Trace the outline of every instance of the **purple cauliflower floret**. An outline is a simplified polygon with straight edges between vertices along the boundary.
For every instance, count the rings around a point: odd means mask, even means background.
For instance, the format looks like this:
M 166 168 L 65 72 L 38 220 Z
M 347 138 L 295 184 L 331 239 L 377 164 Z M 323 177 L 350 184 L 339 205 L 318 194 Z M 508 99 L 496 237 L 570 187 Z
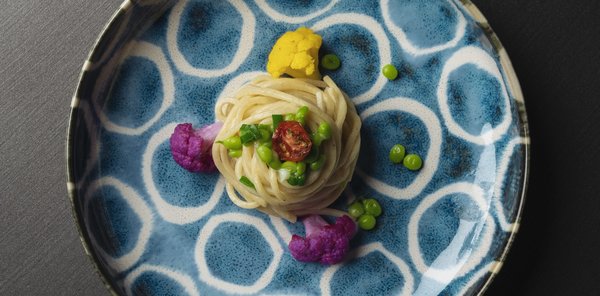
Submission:
M 322 264 L 329 265 L 341 262 L 349 249 L 349 242 L 356 232 L 356 225 L 350 217 L 344 216 L 337 218 L 335 224 L 330 225 L 320 215 L 310 215 L 303 219 L 303 223 L 305 227 L 306 237 L 302 237 L 294 234 L 288 246 L 292 255 L 296 260 L 304 262 L 319 262 Z
M 212 145 L 223 124 L 221 122 L 217 122 L 199 129 L 193 129 L 192 124 L 188 123 L 178 124 L 170 138 L 170 146 L 172 155 L 175 161 L 182 167 L 191 172 L 213 172 L 216 168 L 212 158 Z

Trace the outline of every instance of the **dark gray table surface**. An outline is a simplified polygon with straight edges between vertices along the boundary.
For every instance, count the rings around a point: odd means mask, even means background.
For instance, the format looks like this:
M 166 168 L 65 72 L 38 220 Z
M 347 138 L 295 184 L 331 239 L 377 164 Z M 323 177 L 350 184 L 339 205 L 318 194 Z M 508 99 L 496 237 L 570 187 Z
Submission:
M 475 0 L 508 50 L 523 87 L 531 125 L 532 141 L 532 163 L 530 185 L 521 231 L 503 269 L 486 295 L 598 295 L 600 291 L 600 217 L 600 115 L 600 6 L 599 1 Z M 119 0 L 77 1 L 73 0 L 37 1 L 32 0 L 14 1 L 2 0 L 0 9 L 0 295 L 109 295 L 81 247 L 66 193 L 65 150 L 64 146 L 70 101 L 84 60 L 102 28 L 120 4 Z

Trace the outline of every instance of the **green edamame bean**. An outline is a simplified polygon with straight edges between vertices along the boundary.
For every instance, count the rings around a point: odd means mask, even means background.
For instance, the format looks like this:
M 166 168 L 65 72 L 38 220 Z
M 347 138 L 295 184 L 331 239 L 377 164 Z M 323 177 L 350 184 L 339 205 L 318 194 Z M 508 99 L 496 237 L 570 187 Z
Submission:
M 269 163 L 272 161 L 272 151 L 269 147 L 262 145 L 260 145 L 257 149 L 257 153 L 260 159 L 264 162 L 268 164 Z
M 229 149 L 228 151 L 228 155 L 233 158 L 237 158 L 241 157 L 242 153 L 242 149 Z
M 239 136 L 232 136 L 222 141 L 222 143 L 227 149 L 231 149 L 238 150 L 242 148 L 242 145 L 241 140 Z
M 297 164 L 294 162 L 290 161 L 286 161 L 282 164 L 281 168 L 284 169 L 289 170 L 291 172 L 295 172 L 296 170 Z

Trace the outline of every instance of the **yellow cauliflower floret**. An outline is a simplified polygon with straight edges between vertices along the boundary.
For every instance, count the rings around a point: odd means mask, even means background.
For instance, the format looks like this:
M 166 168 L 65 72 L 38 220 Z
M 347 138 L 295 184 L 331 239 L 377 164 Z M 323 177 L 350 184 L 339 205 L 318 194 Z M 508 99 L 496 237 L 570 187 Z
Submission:
M 274 78 L 277 78 L 285 73 L 296 78 L 301 78 L 322 79 L 318 69 L 318 52 L 322 42 L 322 38 L 311 30 L 305 27 L 301 27 L 294 31 L 289 31 L 282 35 L 276 42 L 268 57 L 267 70 Z

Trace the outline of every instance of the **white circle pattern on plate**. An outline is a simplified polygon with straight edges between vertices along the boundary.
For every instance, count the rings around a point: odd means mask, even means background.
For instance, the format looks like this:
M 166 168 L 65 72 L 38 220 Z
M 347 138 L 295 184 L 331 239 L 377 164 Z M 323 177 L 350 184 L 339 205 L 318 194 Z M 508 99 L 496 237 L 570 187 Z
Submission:
M 189 1 L 179 1 L 173 9 L 169 18 L 169 25 L 167 29 L 168 49 L 177 68 L 188 75 L 192 75 L 203 78 L 212 77 L 219 77 L 236 71 L 248 56 L 252 47 L 247 45 L 252 45 L 254 41 L 255 25 L 256 21 L 254 15 L 247 5 L 242 1 L 237 1 L 227 0 L 240 13 L 242 20 L 240 38 L 238 45 L 238 49 L 229 64 L 221 69 L 204 69 L 196 67 L 190 64 L 184 55 L 180 50 L 178 46 L 177 34 L 180 28 L 181 14 Z
M 125 279 L 124 283 L 127 295 L 133 296 L 133 285 L 143 274 L 148 273 L 155 273 L 170 279 L 178 283 L 184 290 L 188 296 L 199 296 L 200 294 L 197 289 L 193 280 L 190 276 L 177 271 L 172 270 L 161 266 L 156 266 L 152 265 L 144 264 L 130 272 Z
M 346 13 L 332 15 L 321 20 L 314 24 L 311 28 L 317 32 L 321 31 L 331 26 L 347 24 L 358 25 L 368 30 L 376 40 L 377 44 L 380 68 L 391 63 L 391 50 L 389 41 L 382 26 L 377 21 L 370 17 L 364 15 L 353 13 Z M 376 95 L 382 90 L 386 83 L 387 79 L 379 74 L 374 84 L 367 91 L 352 98 L 353 101 L 357 104 L 365 103 L 375 98 Z
M 482 49 L 472 46 L 468 46 L 459 49 L 449 58 L 443 68 L 440 80 L 439 81 L 437 94 L 439 101 L 440 109 L 445 122 L 450 132 L 459 137 L 471 142 L 481 145 L 486 145 L 494 142 L 503 137 L 511 124 L 512 118 L 509 111 L 510 105 L 508 94 L 502 80 L 502 75 L 492 57 Z M 467 64 L 474 64 L 479 68 L 492 75 L 500 84 L 502 98 L 504 99 L 504 115 L 502 121 L 496 127 L 479 135 L 473 135 L 466 131 L 456 122 L 451 113 L 448 103 L 448 90 L 447 86 L 450 74 L 460 67 Z M 481 116 L 478 114 L 469 114 L 475 116 Z
M 235 291 L 240 294 L 251 294 L 259 292 L 270 283 L 281 260 L 283 250 L 277 238 L 264 221 L 256 217 L 237 213 L 228 213 L 211 217 L 202 229 L 199 234 L 195 251 L 195 258 L 198 265 L 200 279 L 209 285 L 217 289 L 224 291 Z M 213 275 L 208 266 L 205 254 L 206 245 L 215 229 L 220 225 L 227 222 L 234 223 L 245 224 L 258 230 L 262 235 L 272 249 L 273 255 L 267 268 L 263 271 L 258 279 L 252 285 L 242 285 L 226 281 L 218 278 Z
M 337 4 L 340 0 L 332 0 L 325 6 L 309 14 L 300 16 L 286 15 L 272 8 L 269 4 L 267 0 L 255 0 L 255 2 L 261 10 L 269 16 L 272 20 L 279 22 L 285 22 L 293 24 L 301 24 L 305 22 L 309 21 L 325 13 L 330 10 L 333 6 Z
M 126 270 L 135 264 L 140 258 L 145 251 L 148 242 L 152 232 L 153 226 L 153 215 L 150 208 L 136 191 L 132 188 L 119 180 L 112 177 L 103 177 L 90 184 L 85 198 L 84 212 L 86 217 L 90 217 L 90 203 L 94 197 L 93 195 L 100 189 L 106 186 L 114 187 L 119 193 L 119 198 L 123 199 L 141 221 L 141 226 L 136 236 L 135 244 L 131 250 L 117 257 L 111 255 L 101 247 L 97 239 L 91 231 L 90 224 L 86 224 L 88 231 L 93 234 L 90 237 L 93 244 L 97 246 L 97 250 L 106 261 L 110 267 L 119 272 Z M 113 233 L 107 233 L 109 236 Z M 105 231 L 109 231 L 107 228 Z
M 154 124 L 158 121 L 163 114 L 171 105 L 174 99 L 175 86 L 173 76 L 169 65 L 166 60 L 165 56 L 160 48 L 148 42 L 134 42 L 130 45 L 133 51 L 129 53 L 129 57 L 139 57 L 147 59 L 154 63 L 160 75 L 162 87 L 163 96 L 159 110 L 147 121 L 136 127 L 128 127 L 114 122 L 103 112 L 103 108 L 97 104 L 94 106 L 99 113 L 98 115 L 103 124 L 103 127 L 110 131 L 127 135 L 139 135 L 145 132 Z

